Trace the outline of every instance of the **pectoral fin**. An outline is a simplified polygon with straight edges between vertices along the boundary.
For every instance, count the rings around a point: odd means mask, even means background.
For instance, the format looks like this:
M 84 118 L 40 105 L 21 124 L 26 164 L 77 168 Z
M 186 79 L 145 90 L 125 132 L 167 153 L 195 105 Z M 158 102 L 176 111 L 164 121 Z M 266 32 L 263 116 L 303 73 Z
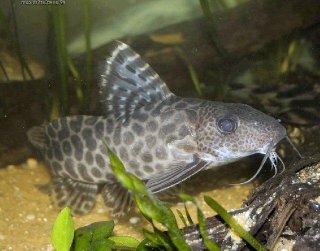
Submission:
M 202 160 L 195 156 L 193 162 L 189 163 L 186 163 L 186 165 L 179 165 L 175 167 L 173 167 L 169 169 L 165 172 L 152 177 L 151 179 L 147 181 L 146 185 L 149 191 L 153 193 L 157 193 L 167 189 L 183 181 L 197 173 L 205 168 L 208 164 L 208 163 Z

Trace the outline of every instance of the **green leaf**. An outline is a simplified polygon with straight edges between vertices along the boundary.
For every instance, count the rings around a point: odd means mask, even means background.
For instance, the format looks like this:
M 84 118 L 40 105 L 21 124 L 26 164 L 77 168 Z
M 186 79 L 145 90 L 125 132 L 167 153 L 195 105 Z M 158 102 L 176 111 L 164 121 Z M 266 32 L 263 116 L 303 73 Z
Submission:
M 96 242 L 101 240 L 106 239 L 111 236 L 112 233 L 114 228 L 114 222 L 112 221 L 103 221 L 101 222 L 97 222 L 80 228 L 75 231 L 75 235 L 74 246 L 75 251 L 89 250 L 92 246 Z
M 193 203 L 193 204 L 197 204 L 196 203 L 193 197 L 189 195 L 184 193 L 180 193 L 179 196 L 183 201 L 189 201 Z
M 218 245 L 214 242 L 209 239 L 208 234 L 207 228 L 205 222 L 205 218 L 203 212 L 199 209 L 201 208 L 197 207 L 197 211 L 198 219 L 199 228 L 203 241 L 205 245 L 208 249 L 210 251 L 219 251 L 220 249 Z
M 73 241 L 74 233 L 74 223 L 72 218 L 70 208 L 66 207 L 59 213 L 55 222 L 53 226 L 53 229 L 51 235 L 52 244 L 57 251 L 69 251 Z
M 185 227 L 187 227 L 188 226 L 186 221 L 183 215 L 179 209 L 177 209 L 177 211 L 178 215 Z
M 267 249 L 259 242 L 247 231 L 239 224 L 235 218 L 231 215 L 218 203 L 215 200 L 208 196 L 204 196 L 204 199 L 207 204 L 215 211 L 219 214 L 219 215 L 234 231 L 236 233 L 242 238 L 247 241 L 250 245 L 258 251 L 267 251 Z
M 108 239 L 102 239 L 95 241 L 91 244 L 89 249 L 83 250 L 80 251 L 107 251 L 115 249 L 115 245 L 114 242 Z
M 193 225 L 194 223 L 188 210 L 186 206 L 186 204 L 184 204 L 184 207 L 187 219 L 190 225 Z
M 109 237 L 109 241 L 110 240 L 114 242 L 114 248 L 119 249 L 131 249 L 136 250 L 140 242 L 136 239 L 132 237 L 128 236 L 112 236 L 114 237 Z
M 137 247 L 136 251 L 142 251 L 157 250 L 156 247 L 157 249 L 157 245 L 156 245 L 151 241 L 147 239 L 145 239 L 141 242 L 140 243 L 138 247 Z
M 121 184 L 132 192 L 133 196 L 138 207 L 147 220 L 152 223 L 152 221 L 157 221 L 168 229 L 168 234 L 171 240 L 178 249 L 183 250 L 192 250 L 187 244 L 181 231 L 178 226 L 174 215 L 172 211 L 157 199 L 156 197 L 149 193 L 143 182 L 140 181 L 137 177 L 132 174 L 126 173 L 125 169 L 118 157 L 109 150 L 108 149 L 110 161 L 113 172 Z M 105 142 L 106 149 L 107 146 Z M 166 244 L 169 246 L 170 244 Z

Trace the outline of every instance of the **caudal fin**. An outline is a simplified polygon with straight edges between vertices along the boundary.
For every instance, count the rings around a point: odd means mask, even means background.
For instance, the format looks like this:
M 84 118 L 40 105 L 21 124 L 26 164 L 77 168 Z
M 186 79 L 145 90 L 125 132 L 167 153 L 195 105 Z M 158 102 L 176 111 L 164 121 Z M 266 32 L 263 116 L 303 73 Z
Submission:
M 164 100 L 170 96 L 173 95 L 164 82 L 154 70 L 146 63 L 142 60 L 140 56 L 127 45 L 118 41 L 114 43 L 111 55 L 106 61 L 105 67 L 100 84 L 100 93 L 102 96 L 102 101 L 106 115 L 115 120 L 120 120 L 124 121 L 137 109 L 148 104 L 154 103 L 158 101 Z
M 33 127 L 27 131 L 27 136 L 30 143 L 35 147 L 40 150 L 41 150 L 45 149 L 46 145 L 46 139 L 45 130 L 45 126 L 36 126 L 34 127 Z

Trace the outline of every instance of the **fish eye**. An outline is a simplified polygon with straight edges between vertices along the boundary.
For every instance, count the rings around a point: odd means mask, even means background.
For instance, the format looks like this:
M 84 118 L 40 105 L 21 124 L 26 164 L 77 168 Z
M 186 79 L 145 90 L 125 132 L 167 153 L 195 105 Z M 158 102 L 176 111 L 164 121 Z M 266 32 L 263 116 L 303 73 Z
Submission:
M 230 133 L 234 132 L 237 128 L 236 118 L 220 118 L 219 120 L 218 118 L 217 124 L 219 131 L 223 133 Z

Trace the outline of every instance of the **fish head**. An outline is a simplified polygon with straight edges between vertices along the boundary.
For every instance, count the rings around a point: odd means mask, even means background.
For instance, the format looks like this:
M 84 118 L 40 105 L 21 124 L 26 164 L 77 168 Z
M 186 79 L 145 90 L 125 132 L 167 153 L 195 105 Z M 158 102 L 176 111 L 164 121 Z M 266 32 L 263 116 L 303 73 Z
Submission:
M 286 130 L 276 119 L 253 108 L 247 105 L 241 104 L 213 102 L 207 102 L 201 109 L 199 116 L 198 143 L 201 152 L 205 152 L 207 157 L 211 157 L 213 161 L 217 161 L 224 163 L 236 161 L 237 159 L 251 155 L 256 153 L 267 154 L 272 151 L 273 152 L 278 142 L 286 136 Z

